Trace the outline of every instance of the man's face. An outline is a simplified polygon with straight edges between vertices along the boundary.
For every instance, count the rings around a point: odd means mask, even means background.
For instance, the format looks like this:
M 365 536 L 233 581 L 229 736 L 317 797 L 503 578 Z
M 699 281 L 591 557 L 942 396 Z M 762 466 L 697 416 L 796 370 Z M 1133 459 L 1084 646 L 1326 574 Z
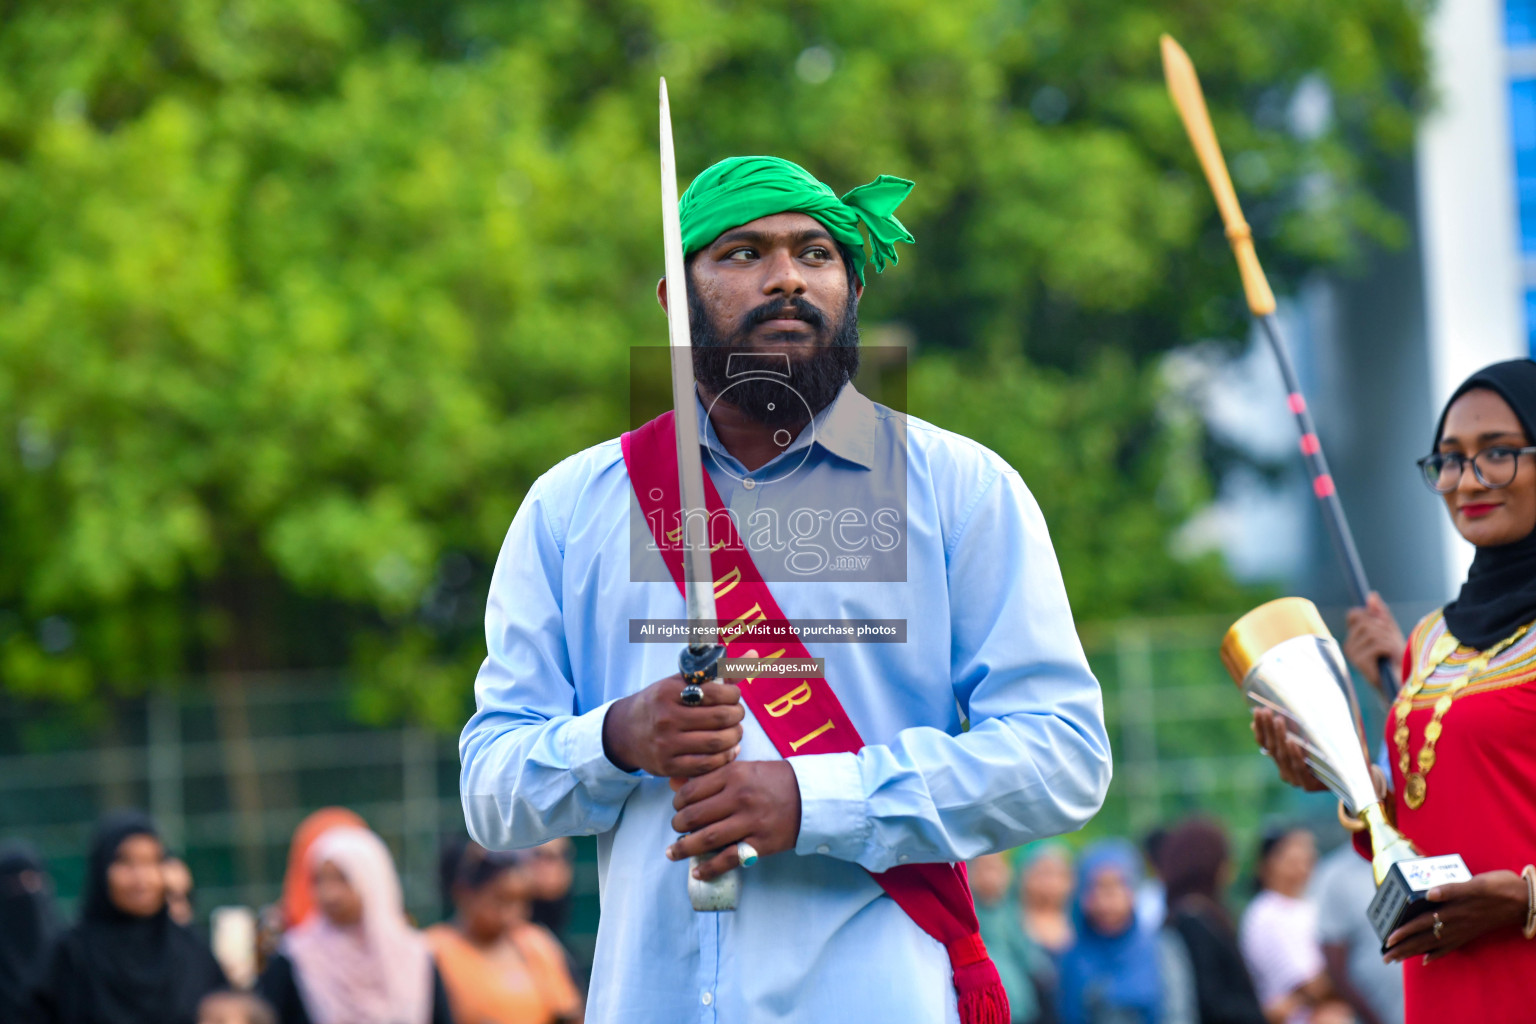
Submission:
M 725 232 L 691 259 L 688 284 L 696 376 L 707 391 L 718 397 L 729 388 L 726 400 L 767 425 L 786 425 L 803 421 L 807 405 L 813 415 L 827 405 L 858 368 L 857 301 L 862 292 L 825 227 L 805 213 L 783 213 L 760 218 Z M 746 368 L 783 366 L 750 356 L 782 353 L 791 363 L 789 386 L 799 397 L 786 400 L 785 384 L 770 380 L 733 380 Z M 657 290 L 665 305 L 664 281 Z

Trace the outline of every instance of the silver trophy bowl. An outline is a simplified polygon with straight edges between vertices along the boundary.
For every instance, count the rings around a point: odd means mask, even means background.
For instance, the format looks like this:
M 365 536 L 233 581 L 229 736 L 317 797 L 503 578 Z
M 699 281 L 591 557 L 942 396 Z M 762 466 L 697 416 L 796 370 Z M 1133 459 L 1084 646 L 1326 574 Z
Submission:
M 1285 640 L 1265 652 L 1243 679 L 1241 687 L 1251 705 L 1272 711 L 1284 719 L 1291 734 L 1301 742 L 1310 769 L 1342 801 L 1350 815 L 1357 815 L 1378 801 L 1356 725 L 1342 687 L 1349 685 L 1348 671 L 1338 644 L 1330 637 L 1307 634 Z

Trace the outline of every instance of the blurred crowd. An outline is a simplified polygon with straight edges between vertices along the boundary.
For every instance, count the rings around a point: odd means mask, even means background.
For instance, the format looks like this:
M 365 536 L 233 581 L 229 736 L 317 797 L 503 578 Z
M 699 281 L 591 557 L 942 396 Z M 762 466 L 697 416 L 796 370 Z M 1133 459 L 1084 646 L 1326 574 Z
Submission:
M 1007 990 L 1015 1024 L 1402 1024 L 1403 1002 L 1400 967 L 1385 965 L 1365 911 L 1376 890 L 1369 863 L 1346 841 L 1319 861 L 1317 837 L 1303 826 L 1281 824 L 1265 829 L 1253 854 L 1251 885 L 1238 880 L 1226 831 L 1211 819 L 1193 818 L 1148 835 L 1140 848 L 1121 838 L 1095 842 L 1076 854 L 1064 841 L 1050 841 L 972 861 L 968 868 L 984 937 Z
M 66 927 L 59 919 L 47 866 L 23 846 L 0 850 L 0 1021 L 40 1024 L 364 1024 L 377 1021 L 429 1024 L 569 1024 L 583 1018 L 583 982 L 560 938 L 568 920 L 573 850 L 566 839 L 527 851 L 491 852 L 462 837 L 445 843 L 440 862 L 442 921 L 422 930 L 406 914 L 398 874 L 386 844 L 352 811 L 331 807 L 309 816 L 294 833 L 281 899 L 259 913 L 242 907 L 215 908 L 204 930 L 195 910 L 193 876 L 185 863 L 168 854 L 150 818 L 126 811 L 102 819 L 91 844 L 77 921 Z M 1007 988 L 1015 1024 L 1400 1024 L 1403 1014 L 1400 972 L 1383 964 L 1364 910 L 1375 890 L 1369 865 L 1347 841 L 1319 861 L 1316 837 L 1306 828 L 1284 824 L 1265 830 L 1253 855 L 1251 886 L 1239 883 L 1225 830 L 1211 819 L 1194 818 L 1147 836 L 1140 848 L 1116 838 L 1077 851 L 1058 840 L 971 861 L 969 869 L 984 938 Z
M 350 810 L 329 807 L 308 817 L 294 833 L 280 902 L 258 912 L 244 907 L 214 908 L 205 931 L 194 907 L 194 879 L 186 864 L 168 853 L 151 819 L 136 812 L 114 812 L 100 821 L 91 844 L 77 919 L 67 926 L 59 918 L 47 865 L 26 846 L 0 849 L 0 1023 L 31 1024 L 574 1024 L 583 1018 L 582 980 L 560 938 L 568 916 L 573 872 L 571 843 L 564 839 L 527 851 L 490 852 L 465 838 L 450 839 L 440 854 L 442 921 L 423 930 L 406 913 L 399 876 L 386 843 Z

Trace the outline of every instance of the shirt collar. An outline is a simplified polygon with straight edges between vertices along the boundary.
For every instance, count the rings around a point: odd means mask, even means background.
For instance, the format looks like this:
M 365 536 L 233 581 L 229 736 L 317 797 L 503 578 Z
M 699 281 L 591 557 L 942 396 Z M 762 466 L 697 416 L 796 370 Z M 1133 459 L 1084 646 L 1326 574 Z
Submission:
M 876 411 L 873 403 L 848 381 L 829 405 L 814 417 L 810 428 L 802 430 L 795 440 L 775 461 L 812 443 L 811 439 L 832 454 L 866 469 L 873 468 L 876 436 L 878 428 Z M 731 458 L 714 430 L 701 399 L 696 393 L 696 405 L 701 443 L 724 457 Z

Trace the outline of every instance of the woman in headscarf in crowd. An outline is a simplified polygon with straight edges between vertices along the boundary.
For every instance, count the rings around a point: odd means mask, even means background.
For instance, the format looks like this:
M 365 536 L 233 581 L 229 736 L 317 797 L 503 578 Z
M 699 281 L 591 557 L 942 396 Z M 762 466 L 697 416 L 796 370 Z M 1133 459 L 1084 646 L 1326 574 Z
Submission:
M 983 939 L 1004 986 L 1010 1009 L 1010 1024 L 1047 1024 L 1055 1020 L 1054 963 L 1025 933 L 1017 887 L 1017 877 L 1005 854 L 990 854 L 973 859 L 968 866 L 968 876 Z
M 1239 933 L 1240 947 L 1266 1018 L 1274 1024 L 1323 1024 L 1338 1017 L 1341 1004 L 1334 1001 L 1318 934 L 1316 908 L 1305 896 L 1317 857 L 1315 841 L 1310 831 L 1300 827 L 1277 825 L 1263 831 L 1255 863 L 1256 895 L 1244 912 Z M 1353 1014 L 1344 1014 L 1343 1021 L 1349 1021 Z
M 1024 931 L 1029 938 L 1053 958 L 1057 958 L 1072 944 L 1074 936 L 1070 910 L 1074 885 L 1074 879 L 1070 848 L 1060 841 L 1046 840 L 1023 847 L 1020 874 L 1021 913 Z
M 118 812 L 101 820 L 89 853 L 80 920 L 55 943 L 36 994 L 36 1011 L 46 1024 L 195 1024 L 198 1005 L 205 994 L 227 987 L 225 976 L 207 946 L 187 929 L 171 921 L 167 908 L 163 870 L 164 848 L 150 818 L 135 812 Z
M 1100 841 L 1087 849 L 1080 859 L 1073 917 L 1077 938 L 1061 959 L 1058 1002 L 1062 1024 L 1161 1024 L 1162 993 L 1156 937 L 1137 926 L 1134 907 L 1135 891 L 1141 875 L 1140 856 L 1133 844 L 1120 839 Z
M 1198 1024 L 1265 1024 L 1266 1019 L 1240 951 L 1236 930 L 1221 897 L 1231 873 L 1227 840 L 1222 828 L 1210 820 L 1192 819 L 1167 832 L 1159 849 L 1159 872 L 1166 886 L 1166 916 L 1159 940 L 1164 952 L 1165 1024 L 1188 1021 Z
M 473 842 L 458 840 L 444 848 L 441 866 L 443 893 L 450 912 L 450 921 L 427 930 L 427 938 L 441 970 L 456 1019 L 463 1024 L 561 1024 L 581 1019 L 581 998 L 567 969 L 565 952 L 550 931 L 528 919 L 535 885 L 529 851 L 491 852 Z
M 327 832 L 336 828 L 367 829 L 365 821 L 355 812 L 343 807 L 324 807 L 310 814 L 300 822 L 291 841 L 280 903 L 282 926 L 284 930 L 296 927 L 308 919 L 314 908 L 311 880 L 312 874 L 308 859 L 311 847 Z
M 1460 853 L 1474 876 L 1470 882 L 1442 885 L 1428 893 L 1433 908 L 1388 935 L 1388 956 L 1403 963 L 1407 1024 L 1467 1019 L 1501 1024 L 1535 1017 L 1529 979 L 1536 971 L 1536 742 L 1536 538 L 1536 362 L 1521 358 L 1487 366 L 1457 387 L 1438 420 L 1430 453 L 1420 460 L 1424 481 L 1444 502 L 1456 530 L 1477 549 L 1458 598 L 1419 621 L 1406 642 L 1385 605 L 1373 594 L 1367 607 L 1350 611 L 1345 653 L 1366 678 L 1376 681 L 1381 656 L 1401 665 L 1403 684 L 1384 728 L 1391 778 L 1378 774 L 1378 788 L 1401 831 L 1426 855 Z M 1272 714 L 1255 713 L 1254 730 L 1288 783 L 1310 789 L 1324 788 L 1306 766 L 1300 746 Z
M 406 920 L 400 883 L 387 847 L 378 836 L 364 828 L 341 827 L 328 830 L 311 846 L 308 855 L 316 914 L 285 934 L 278 951 L 257 981 L 257 990 L 274 1008 L 281 1024 L 450 1024 L 453 1020 L 444 990 L 425 940 Z
M 57 923 L 50 880 L 44 862 L 31 848 L 17 844 L 0 847 L 0 1021 L 20 1021 L 29 1006 L 31 988 L 40 974 L 45 957 L 57 931 Z

